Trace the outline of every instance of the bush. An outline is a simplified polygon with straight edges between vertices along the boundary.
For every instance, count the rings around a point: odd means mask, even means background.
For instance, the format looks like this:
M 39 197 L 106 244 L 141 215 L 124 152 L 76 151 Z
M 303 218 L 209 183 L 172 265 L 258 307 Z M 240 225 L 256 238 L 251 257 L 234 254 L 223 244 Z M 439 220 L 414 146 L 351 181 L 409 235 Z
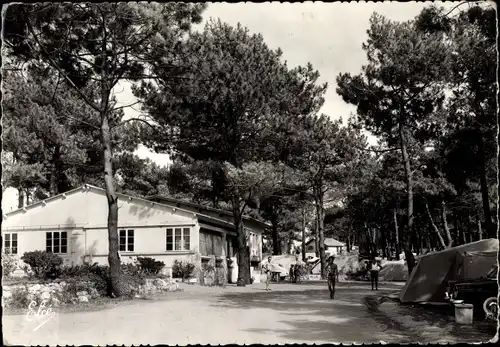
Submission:
M 90 281 L 94 283 L 96 288 L 100 295 L 110 295 L 110 283 L 109 266 L 105 265 L 100 265 L 97 263 L 91 264 L 93 265 L 87 264 L 79 265 L 62 267 L 60 270 L 60 278 L 64 279 L 68 279 L 77 278 L 82 281 Z
M 25 252 L 21 258 L 30 268 L 33 273 L 34 277 L 38 279 L 53 279 L 59 276 L 60 267 L 64 260 L 59 256 L 55 254 L 42 251 L 34 251 L 32 252 Z
M 121 267 L 123 275 L 123 280 L 129 285 L 133 288 L 145 284 L 145 275 L 143 272 L 137 265 L 128 263 L 129 264 L 122 264 Z
M 13 257 L 8 249 L 6 249 L 2 255 L 2 267 L 3 273 L 5 277 L 9 277 L 15 270 L 17 266 L 15 257 Z
M 155 260 L 155 259 L 148 257 L 138 257 L 137 260 L 139 268 L 145 273 L 147 274 L 156 275 L 164 268 L 165 264 L 164 262 Z
M 363 268 L 359 269 L 355 270 L 357 271 L 347 271 L 346 273 L 346 277 L 351 280 L 362 281 L 369 280 L 368 275 L 368 270 Z
M 172 271 L 172 276 L 175 278 L 181 278 L 184 280 L 189 278 L 193 272 L 196 266 L 192 263 L 187 261 L 183 261 L 175 260 L 173 264 Z
M 20 288 L 15 288 L 12 293 L 12 297 L 11 297 L 9 306 L 16 308 L 27 308 L 29 305 L 30 301 L 28 297 L 28 291 L 26 287 L 18 287 Z

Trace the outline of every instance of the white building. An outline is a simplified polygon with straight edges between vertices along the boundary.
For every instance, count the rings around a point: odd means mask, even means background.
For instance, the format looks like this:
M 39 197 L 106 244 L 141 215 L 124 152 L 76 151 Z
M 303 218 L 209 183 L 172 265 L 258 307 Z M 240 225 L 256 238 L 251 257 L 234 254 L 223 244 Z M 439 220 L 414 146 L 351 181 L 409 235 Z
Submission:
M 324 240 L 325 250 L 325 254 L 330 255 L 336 255 L 340 254 L 345 251 L 345 243 L 344 243 L 332 238 L 325 238 Z M 313 238 L 306 242 L 306 257 L 312 256 L 315 257 L 316 251 L 316 246 L 315 239 Z
M 227 257 L 231 257 L 236 265 L 235 249 L 236 233 L 231 213 L 184 202 L 169 198 L 154 197 L 154 201 L 118 194 L 118 230 L 120 259 L 124 262 L 130 261 L 138 256 L 151 257 L 164 262 L 167 268 L 171 267 L 175 260 L 189 260 L 195 262 L 209 261 L 210 256 L 215 256 L 217 261 L 225 261 Z M 107 228 L 108 206 L 104 189 L 88 185 L 81 187 L 8 213 L 3 215 L 2 228 L 3 249 L 9 248 L 14 256 L 21 257 L 26 251 L 43 250 L 58 254 L 63 258 L 66 264 L 80 264 L 85 261 L 93 263 L 108 264 L 108 232 Z M 266 225 L 251 218 L 244 218 L 243 223 L 248 235 L 251 257 L 255 267 L 262 258 L 262 234 Z

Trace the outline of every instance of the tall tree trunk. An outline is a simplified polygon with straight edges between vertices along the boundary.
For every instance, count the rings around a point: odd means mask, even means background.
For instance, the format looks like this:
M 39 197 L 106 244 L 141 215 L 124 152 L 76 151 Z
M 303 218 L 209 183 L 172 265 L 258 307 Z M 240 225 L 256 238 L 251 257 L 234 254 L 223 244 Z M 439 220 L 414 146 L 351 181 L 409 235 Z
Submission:
M 444 199 L 441 200 L 442 210 L 441 208 L 442 216 L 442 221 L 448 241 L 447 249 L 453 246 L 453 238 L 452 238 L 450 230 L 448 226 L 447 219 L 446 205 L 444 201 Z
M 316 205 L 315 207 L 316 211 L 315 212 L 315 228 L 314 233 L 315 251 L 315 255 L 318 259 L 319 257 L 319 220 L 318 209 Z
M 382 246 L 381 244 L 382 250 L 382 254 L 383 258 L 388 258 L 387 247 L 387 242 L 386 233 L 382 227 L 381 232 L 381 240 Z
M 326 278 L 326 259 L 324 237 L 324 212 L 323 199 L 322 184 L 318 183 L 314 190 L 318 220 L 319 248 L 319 254 L 321 265 L 321 277 L 322 279 Z
M 301 243 L 301 247 L 302 259 L 305 263 L 306 259 L 306 243 L 305 239 L 306 239 L 305 235 L 306 229 L 306 210 L 304 206 L 302 213 L 302 226 Z
M 405 131 L 403 121 L 404 118 L 403 113 L 403 102 L 401 96 L 400 107 L 400 115 L 401 119 L 399 123 L 399 128 L 400 142 L 406 180 L 407 200 L 407 236 L 404 243 L 404 251 L 409 274 L 411 274 L 415 264 L 415 259 L 411 250 L 411 244 L 414 239 L 413 224 L 413 188 L 412 175 L 409 155 L 407 149 L 407 145 Z
M 492 215 L 490 205 L 488 188 L 488 184 L 486 174 L 486 159 L 484 147 L 484 141 L 483 137 L 481 133 L 478 134 L 479 163 L 480 187 L 482 199 L 483 209 L 487 234 L 488 234 L 488 237 L 494 238 L 497 236 L 493 226 L 492 219 Z
M 118 297 L 128 294 L 129 290 L 122 277 L 121 264 L 118 252 L 119 248 L 117 226 L 118 228 L 118 211 L 117 196 L 115 190 L 113 176 L 111 138 L 107 106 L 103 108 L 101 116 L 101 134 L 104 151 L 103 155 L 104 165 L 104 179 L 106 191 L 106 195 L 108 204 L 108 218 L 107 222 L 108 234 L 108 243 L 109 247 L 108 260 L 110 268 L 111 289 L 113 294 Z M 102 104 L 107 105 L 108 95 L 103 91 Z
M 226 251 L 227 245 L 227 239 L 225 231 L 222 236 L 222 251 L 221 255 L 222 261 L 222 275 L 220 279 L 222 283 L 218 283 L 221 285 L 225 287 L 227 283 L 228 277 L 227 255 Z
M 395 209 L 393 211 L 393 215 L 395 231 L 395 244 L 396 260 L 400 260 L 400 255 L 401 249 L 400 251 L 399 236 L 399 231 L 397 217 L 397 213 Z
M 28 189 L 25 190 L 26 206 L 27 206 L 31 204 L 31 199 L 30 199 L 31 197 L 30 190 Z
M 291 254 L 295 254 L 294 244 L 294 240 L 295 240 L 293 235 L 292 235 L 289 240 L 288 245 L 289 243 L 289 248 L 288 253 Z
M 25 193 L 23 188 L 18 188 L 18 208 L 22 208 L 24 207 L 25 197 Z
M 461 244 L 465 244 L 467 243 L 466 240 L 464 227 L 462 221 L 460 217 L 456 215 L 455 211 L 454 214 L 456 219 L 456 223 L 459 228 L 459 236 Z
M 246 243 L 248 242 L 246 232 L 245 232 L 241 217 L 240 205 L 237 191 L 235 192 L 232 199 L 233 216 L 236 230 L 237 230 L 237 242 L 238 254 L 237 258 L 238 266 L 238 271 L 237 286 L 245 286 L 250 283 L 250 255 L 249 248 Z
M 467 222 L 466 237 L 469 243 L 473 242 L 473 234 L 471 230 L 471 219 L 470 212 L 468 212 L 467 215 Z
M 431 251 L 432 249 L 432 245 L 431 241 L 430 232 L 427 232 L 426 235 L 426 245 L 427 253 Z
M 60 184 L 59 183 L 59 174 L 61 170 L 60 167 L 61 154 L 60 150 L 60 146 L 56 146 L 54 149 L 54 153 L 52 155 L 52 166 L 50 176 L 50 188 L 49 188 L 51 196 L 54 196 L 59 194 L 60 193 L 59 188 Z
M 434 222 L 427 203 L 426 201 L 425 205 L 428 216 L 435 233 L 436 234 L 441 245 L 443 249 L 447 249 L 447 245 L 444 240 L 438 228 Z
M 479 240 L 482 240 L 483 239 L 483 235 L 481 221 L 480 217 L 478 215 L 477 219 L 478 229 L 478 236 Z
M 279 239 L 278 228 L 278 223 L 277 216 L 274 214 L 271 219 L 272 232 L 273 248 L 273 255 L 277 255 L 281 254 L 281 244 Z

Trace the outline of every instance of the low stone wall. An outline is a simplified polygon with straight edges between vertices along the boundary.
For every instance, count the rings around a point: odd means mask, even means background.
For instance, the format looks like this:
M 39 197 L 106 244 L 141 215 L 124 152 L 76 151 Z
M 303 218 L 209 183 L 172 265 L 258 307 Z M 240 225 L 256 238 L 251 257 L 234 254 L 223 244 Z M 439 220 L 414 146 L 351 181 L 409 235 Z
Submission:
M 67 281 L 61 281 L 45 283 L 25 283 L 7 284 L 2 286 L 2 301 L 4 307 L 16 306 L 27 307 L 33 301 L 40 303 L 44 301 L 49 305 L 56 307 L 65 304 L 75 304 L 79 302 L 88 302 L 103 295 L 96 289 L 94 281 L 87 281 L 69 280 Z M 145 296 L 167 291 L 174 291 L 179 290 L 179 285 L 176 281 L 158 278 L 147 278 L 143 284 L 137 286 L 133 289 L 137 296 Z
M 3 297 L 3 303 L 6 307 L 27 304 L 34 301 L 39 302 L 44 301 L 56 307 L 65 303 L 69 304 L 79 302 L 88 302 L 92 299 L 100 296 L 93 282 L 59 281 L 61 282 L 39 283 L 21 283 L 10 285 L 2 285 Z M 86 290 L 77 290 L 77 288 L 81 288 Z
M 167 292 L 179 290 L 179 285 L 176 281 L 172 280 L 168 280 L 159 278 L 152 279 L 145 279 L 145 283 L 136 288 L 137 295 L 141 296 L 142 295 L 150 295 L 155 294 L 161 292 L 167 291 Z

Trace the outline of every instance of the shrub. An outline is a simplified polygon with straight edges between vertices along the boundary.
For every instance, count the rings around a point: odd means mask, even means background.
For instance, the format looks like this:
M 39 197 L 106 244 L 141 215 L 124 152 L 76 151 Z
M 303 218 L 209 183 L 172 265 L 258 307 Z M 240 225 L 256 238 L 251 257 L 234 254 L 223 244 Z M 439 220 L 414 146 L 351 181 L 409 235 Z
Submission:
M 123 276 L 124 281 L 133 287 L 136 287 L 144 284 L 145 282 L 145 275 L 143 272 L 137 265 L 128 263 L 129 264 L 123 264 L 121 265 Z
M 110 285 L 109 266 L 105 265 L 100 265 L 97 263 L 91 264 L 93 265 L 88 264 L 69 266 L 62 267 L 60 271 L 60 278 L 67 279 L 77 278 L 83 281 L 90 281 L 94 283 L 96 288 L 100 295 L 110 295 Z
M 31 269 L 28 265 L 24 265 L 20 268 L 23 270 L 25 274 L 30 280 L 33 279 L 34 275 L 32 270 Z
M 350 270 L 346 272 L 346 277 L 351 280 L 362 281 L 367 280 L 368 278 L 368 270 L 366 269 L 360 268 L 362 269 L 357 269 L 356 271 L 352 271 Z
M 56 278 L 59 276 L 60 266 L 63 262 L 63 259 L 59 256 L 55 254 L 42 251 L 34 251 L 32 252 L 25 252 L 21 259 L 30 267 L 33 272 L 34 277 L 39 279 Z
M 3 273 L 5 277 L 8 277 L 13 273 L 17 266 L 15 257 L 11 255 L 9 250 L 7 248 L 2 255 L 2 267 Z
M 192 263 L 187 261 L 183 261 L 175 260 L 173 264 L 172 271 L 172 276 L 175 278 L 181 278 L 184 280 L 189 278 L 193 272 L 196 266 Z
M 17 308 L 27 308 L 29 305 L 30 301 L 28 297 L 28 291 L 26 287 L 17 287 L 19 288 L 15 288 L 12 292 L 12 297 L 10 298 L 10 302 L 9 306 Z
M 156 275 L 164 268 L 165 264 L 164 262 L 155 260 L 155 259 L 148 257 L 138 257 L 137 260 L 139 268 L 145 273 L 147 274 Z

